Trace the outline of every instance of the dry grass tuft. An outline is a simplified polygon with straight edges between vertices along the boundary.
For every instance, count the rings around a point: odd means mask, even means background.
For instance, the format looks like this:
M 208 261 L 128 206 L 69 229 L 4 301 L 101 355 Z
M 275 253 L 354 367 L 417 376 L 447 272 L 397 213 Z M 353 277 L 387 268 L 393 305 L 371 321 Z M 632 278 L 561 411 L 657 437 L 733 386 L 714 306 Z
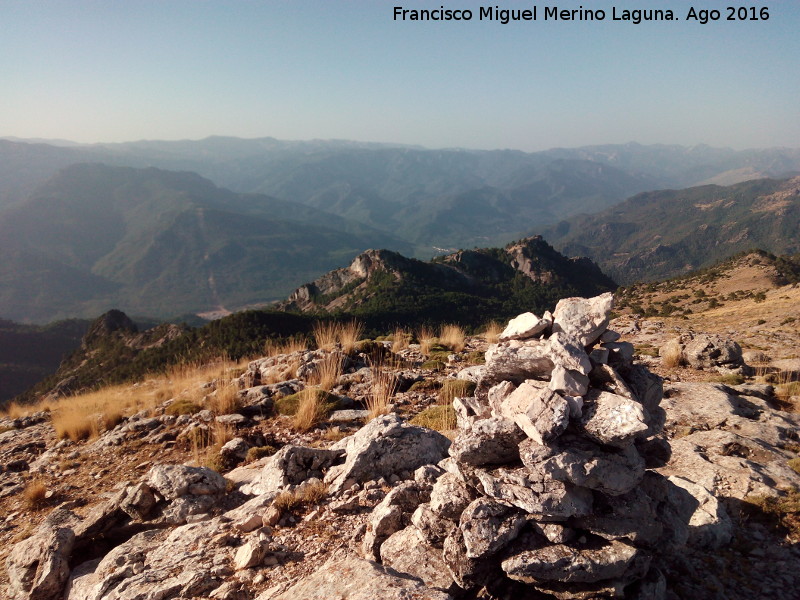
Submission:
M 324 420 L 330 407 L 324 401 L 325 394 L 314 388 L 306 388 L 299 393 L 299 404 L 293 420 L 293 427 L 297 430 L 303 432 L 308 431 L 316 426 Z
M 483 336 L 486 341 L 491 344 L 497 343 L 502 332 L 504 328 L 496 321 L 490 321 L 487 325 L 485 330 Z
M 327 494 L 328 489 L 328 485 L 321 481 L 317 481 L 300 487 L 293 492 L 289 491 L 284 491 L 278 494 L 273 501 L 272 505 L 282 512 L 287 512 L 302 507 L 315 505 L 324 499 Z
M 397 376 L 395 370 L 387 369 L 381 362 L 376 362 L 372 367 L 372 383 L 370 392 L 367 396 L 366 403 L 371 419 L 388 412 L 388 408 L 397 389 Z
M 25 415 L 30 414 L 29 407 L 20 404 L 16 402 L 11 402 L 5 406 L 1 411 L 0 409 L 0 415 L 5 416 L 12 419 L 16 419 Z
M 439 392 L 439 403 L 443 405 L 451 404 L 456 397 L 469 397 L 474 393 L 476 386 L 475 382 L 457 379 L 446 379 Z
M 658 351 L 662 359 L 662 365 L 666 368 L 675 368 L 683 364 L 682 348 L 677 338 L 669 341 Z
M 216 392 L 209 397 L 209 409 L 216 415 L 221 415 L 232 414 L 238 411 L 240 404 L 237 386 L 231 382 L 228 383 L 218 382 Z
M 354 350 L 358 341 L 360 340 L 364 330 L 363 323 L 353 320 L 341 325 L 339 329 L 339 339 L 342 351 L 346 354 L 351 354 Z
M 303 351 L 308 349 L 308 344 L 305 338 L 301 337 L 293 337 L 281 342 L 269 339 L 265 343 L 264 352 L 264 356 L 269 357 L 277 356 L 283 354 L 290 354 L 299 351 Z
M 431 347 L 436 341 L 435 334 L 433 330 L 425 326 L 422 326 L 417 330 L 416 335 L 420 348 L 421 353 L 426 355 L 430 354 Z
M 412 336 L 410 332 L 403 328 L 396 328 L 392 335 L 392 343 L 391 350 L 394 354 L 408 348 L 412 338 Z
M 314 325 L 313 334 L 316 344 L 319 349 L 330 350 L 334 349 L 340 336 L 340 326 L 334 322 L 325 322 L 319 321 Z
M 34 510 L 40 508 L 44 503 L 47 492 L 47 487 L 41 480 L 35 479 L 26 484 L 23 492 L 23 496 L 25 503 L 29 509 Z
M 463 330 L 459 325 L 452 324 L 442 326 L 439 337 L 440 343 L 449 348 L 454 352 L 459 352 L 463 350 L 465 346 L 465 334 Z
M 343 356 L 337 352 L 333 352 L 325 357 L 318 365 L 316 370 L 313 375 L 311 383 L 326 391 L 330 391 L 337 384 L 338 380 L 342 373 L 343 365 Z

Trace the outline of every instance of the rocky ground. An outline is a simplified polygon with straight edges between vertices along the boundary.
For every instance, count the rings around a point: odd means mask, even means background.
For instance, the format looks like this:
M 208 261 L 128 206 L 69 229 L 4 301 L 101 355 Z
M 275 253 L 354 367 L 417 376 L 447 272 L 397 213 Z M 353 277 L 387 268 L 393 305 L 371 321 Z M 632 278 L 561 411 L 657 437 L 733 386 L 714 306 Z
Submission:
M 708 599 L 795 598 L 800 576 L 798 512 L 799 414 L 785 411 L 767 383 L 722 384 L 707 379 L 743 371 L 742 358 L 725 335 L 698 343 L 700 328 L 680 348 L 695 365 L 665 369 L 660 358 L 633 351 L 678 337 L 662 319 L 642 321 L 623 315 L 608 328 L 609 303 L 572 304 L 540 319 L 529 316 L 514 322 L 498 346 L 472 337 L 463 350 L 440 356 L 445 365 L 431 363 L 416 344 L 399 352 L 393 367 L 397 386 L 386 415 L 367 421 L 362 404 L 374 396 L 374 356 L 333 350 L 295 353 L 253 361 L 237 381 L 239 402 L 229 415 L 207 410 L 177 415 L 174 398 L 125 419 L 92 441 L 58 440 L 47 412 L 0 422 L 0 533 L 0 556 L 5 597 L 59 599 L 207 598 L 253 600 L 320 598 L 589 598 L 602 597 Z M 290 417 L 274 414 L 282 399 L 308 386 L 330 355 L 342 356 L 343 370 L 330 390 L 341 412 L 303 433 Z M 459 378 L 466 396 L 454 402 L 458 428 L 442 433 L 408 423 L 408 419 L 440 401 L 437 386 Z M 222 448 L 198 448 L 221 425 L 233 435 Z M 222 389 L 220 382 L 207 382 L 208 399 Z M 643 365 L 669 378 L 664 383 Z

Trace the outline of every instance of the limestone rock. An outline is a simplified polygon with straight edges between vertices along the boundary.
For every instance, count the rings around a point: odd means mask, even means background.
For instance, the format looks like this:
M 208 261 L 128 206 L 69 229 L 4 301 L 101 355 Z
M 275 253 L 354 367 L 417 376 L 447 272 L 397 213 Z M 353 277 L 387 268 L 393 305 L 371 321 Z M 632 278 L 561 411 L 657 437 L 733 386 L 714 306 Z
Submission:
M 520 383 L 527 379 L 535 378 L 548 379 L 555 363 L 549 356 L 549 345 L 547 340 L 536 340 L 523 341 L 515 340 L 503 342 L 490 346 L 486 353 L 486 362 L 482 382 L 492 385 L 505 380 L 515 383 Z
M 339 450 L 326 450 L 293 445 L 287 445 L 271 457 L 266 463 L 258 476 L 249 486 L 243 487 L 243 491 L 254 495 L 272 492 L 282 489 L 290 485 L 297 485 L 312 477 L 322 478 L 327 470 L 343 456 L 344 452 Z
M 75 535 L 70 525 L 74 524 L 74 515 L 62 510 L 50 515 L 34 535 L 16 544 L 7 558 L 6 567 L 11 587 L 15 594 L 15 598 L 34 600 L 60 600 L 70 572 L 69 561 L 75 541 Z
M 443 591 L 426 587 L 421 580 L 398 573 L 391 569 L 363 559 L 356 558 L 332 559 L 313 574 L 298 582 L 282 593 L 269 600 L 330 600 L 334 598 L 346 598 L 350 600 L 374 600 L 378 598 L 382 600 L 451 600 L 451 596 Z
M 529 441 L 523 442 L 520 448 L 520 454 L 523 462 L 529 469 L 542 472 L 552 478 L 581 487 L 592 489 L 614 496 L 627 493 L 640 483 L 645 473 L 645 462 L 633 445 L 617 451 L 607 451 L 590 441 L 573 436 L 564 439 L 559 439 L 559 443 L 546 455 L 542 456 L 535 444 Z
M 577 371 L 570 370 L 566 369 L 559 364 L 556 364 L 551 375 L 551 379 L 548 387 L 555 391 L 562 392 L 566 395 L 578 397 L 587 394 L 589 383 L 589 378 Z
M 430 507 L 432 511 L 444 518 L 453 520 L 457 520 L 462 512 L 474 497 L 473 493 L 466 487 L 459 477 L 451 473 L 444 473 L 437 481 L 431 490 L 430 499 Z
M 331 467 L 324 479 L 329 485 L 332 494 L 348 487 L 354 482 L 361 482 L 390 476 L 405 471 L 413 471 L 424 464 L 436 464 L 446 456 L 450 441 L 438 432 L 408 424 L 395 414 L 380 416 L 373 420 L 348 439 L 345 447 L 346 459 L 344 464 Z
M 640 552 L 637 548 L 622 541 L 615 540 L 607 543 L 578 547 L 560 544 L 543 546 L 514 554 L 502 562 L 502 569 L 513 579 L 534 583 L 541 580 L 568 583 L 592 583 L 622 577 Z
M 571 412 L 570 405 L 564 397 L 550 389 L 545 387 L 537 387 L 537 383 L 530 381 L 525 381 L 504 400 L 501 406 L 501 416 L 513 420 L 526 435 L 540 444 L 558 437 L 567 427 Z
M 575 371 L 587 377 L 593 367 L 588 355 L 583 347 L 567 334 L 563 332 L 555 332 L 548 340 L 548 355 L 554 363 L 562 366 L 563 368 Z
M 647 431 L 648 426 L 643 408 L 639 403 L 624 397 L 604 391 L 591 390 L 586 396 L 580 423 L 586 434 L 599 443 L 623 448 L 632 444 L 637 436 Z
M 733 524 L 724 507 L 715 496 L 702 486 L 680 477 L 673 476 L 668 478 L 669 482 L 689 492 L 697 502 L 697 506 L 689 522 L 689 544 L 695 548 L 717 549 L 729 543 L 733 535 Z
M 522 511 L 507 504 L 501 503 L 489 498 L 482 497 L 475 500 L 468 505 L 461 515 L 459 526 L 462 532 L 467 558 L 481 558 L 494 554 L 500 550 L 516 537 L 527 521 Z
M 383 564 L 401 573 L 405 573 L 421 580 L 426 586 L 447 591 L 454 587 L 453 579 L 448 570 L 442 557 L 442 551 L 430 545 L 420 541 L 417 532 L 413 526 L 393 533 L 382 545 L 380 549 L 380 557 Z
M 147 478 L 147 484 L 162 497 L 168 500 L 175 499 L 187 495 L 205 495 L 218 494 L 225 491 L 226 485 L 224 478 L 215 471 L 205 467 L 194 467 L 183 465 L 175 465 L 163 464 L 152 467 Z
M 693 339 L 686 344 L 683 350 L 683 357 L 690 366 L 697 369 L 706 369 L 718 367 L 733 369 L 740 367 L 744 364 L 742 357 L 742 348 L 734 341 L 715 334 L 696 334 Z
M 444 541 L 453 531 L 456 527 L 456 523 L 452 520 L 444 518 L 432 510 L 429 504 L 425 503 L 418 506 L 411 516 L 411 522 L 415 527 L 418 535 L 422 541 L 436 548 L 441 548 Z
M 450 455 L 458 461 L 477 466 L 500 464 L 514 461 L 519 455 L 518 445 L 525 437 L 524 432 L 511 420 L 501 417 L 490 417 L 476 422 L 468 431 L 462 430 L 451 445 L 449 451 Z
M 362 545 L 362 550 L 365 557 L 371 560 L 379 560 L 380 556 L 379 550 L 384 541 L 390 536 L 408 525 L 411 514 L 420 504 L 429 500 L 430 496 L 430 489 L 413 481 L 402 483 L 391 491 L 372 511 Z
M 248 541 L 238 549 L 234 557 L 234 567 L 237 571 L 254 567 L 259 566 L 265 558 L 269 545 L 262 540 L 258 539 L 248 540 Z
M 526 339 L 533 337 L 542 332 L 552 325 L 552 321 L 538 317 L 534 314 L 530 312 L 525 312 L 510 320 L 506 327 L 499 337 L 499 341 L 518 340 Z
M 557 304 L 553 315 L 554 319 L 553 328 L 554 332 L 562 331 L 575 338 L 584 346 L 588 346 L 597 341 L 607 328 L 610 318 L 610 314 L 614 304 L 614 297 L 610 291 L 594 298 L 568 298 L 560 300 Z
M 475 468 L 474 473 L 487 495 L 497 500 L 516 506 L 540 519 L 557 521 L 576 516 L 583 516 L 591 513 L 592 505 L 592 493 L 587 489 L 576 487 L 568 483 L 547 479 L 531 474 L 526 468 L 508 469 L 501 468 L 490 472 Z

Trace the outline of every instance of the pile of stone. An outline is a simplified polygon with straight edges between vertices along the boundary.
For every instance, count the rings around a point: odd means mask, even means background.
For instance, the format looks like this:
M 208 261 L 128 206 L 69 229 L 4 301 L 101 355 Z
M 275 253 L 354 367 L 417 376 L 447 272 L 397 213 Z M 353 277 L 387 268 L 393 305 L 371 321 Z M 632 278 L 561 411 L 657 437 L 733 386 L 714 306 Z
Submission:
M 367 557 L 421 579 L 428 585 L 457 595 L 460 591 L 484 588 L 492 595 L 539 593 L 570 599 L 612 597 L 657 599 L 665 596 L 666 580 L 657 566 L 659 552 L 673 552 L 688 541 L 688 523 L 699 503 L 687 490 L 648 469 L 668 458 L 668 445 L 659 437 L 664 423 L 661 379 L 633 362 L 633 347 L 607 328 L 613 301 L 611 293 L 590 299 L 570 298 L 560 301 L 554 312 L 540 318 L 528 312 L 512 320 L 497 343 L 488 349 L 474 397 L 455 399 L 459 432 L 449 451 L 450 457 L 428 472 L 436 481 L 427 489 L 419 480 L 396 489 L 374 510 L 362 548 Z

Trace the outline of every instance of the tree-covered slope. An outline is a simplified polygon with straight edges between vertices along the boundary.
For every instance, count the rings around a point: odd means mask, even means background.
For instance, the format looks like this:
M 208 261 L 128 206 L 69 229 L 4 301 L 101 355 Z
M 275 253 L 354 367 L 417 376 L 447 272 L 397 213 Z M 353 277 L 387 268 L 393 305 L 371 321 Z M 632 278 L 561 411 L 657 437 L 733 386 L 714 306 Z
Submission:
M 800 251 L 800 178 L 785 180 L 760 179 L 726 187 L 711 185 L 679 190 L 671 190 L 643 193 L 600 213 L 572 218 L 546 229 L 542 233 L 554 246 L 568 255 L 588 256 L 621 284 L 672 277 L 713 263 L 746 249 L 759 248 L 775 254 L 792 254 Z
M 298 289 L 279 308 L 307 313 L 357 317 L 373 329 L 386 329 L 395 325 L 410 326 L 454 321 L 470 327 L 477 327 L 492 319 L 504 320 L 525 311 L 542 312 L 553 309 L 559 298 L 575 295 L 593 295 L 616 288 L 616 284 L 587 259 L 569 259 L 557 252 L 540 238 L 531 238 L 500 248 L 465 250 L 427 262 L 407 258 L 386 250 L 372 250 L 358 256 L 348 267 L 336 270 Z

